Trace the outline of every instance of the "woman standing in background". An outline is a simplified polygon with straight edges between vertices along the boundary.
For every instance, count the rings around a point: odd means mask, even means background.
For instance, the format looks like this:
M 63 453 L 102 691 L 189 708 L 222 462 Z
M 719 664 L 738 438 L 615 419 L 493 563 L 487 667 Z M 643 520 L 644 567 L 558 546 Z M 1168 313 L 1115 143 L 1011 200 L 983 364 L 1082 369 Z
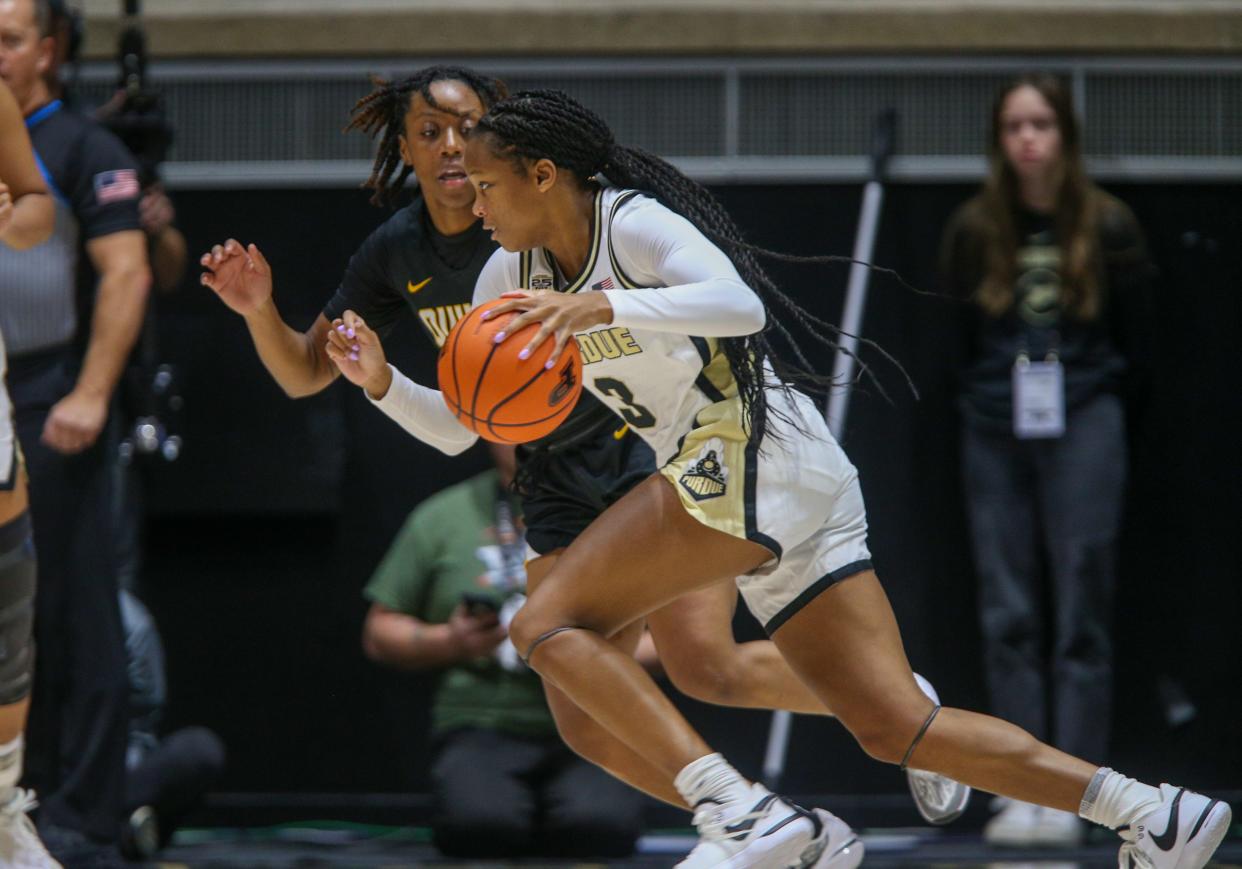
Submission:
M 1051 74 L 1023 75 L 1002 89 L 994 102 L 989 143 L 990 171 L 981 191 L 957 210 L 946 229 L 942 252 L 945 277 L 956 296 L 971 301 L 967 366 L 961 383 L 963 472 L 979 591 L 987 679 L 994 713 L 1070 754 L 1102 762 L 1106 759 L 1112 688 L 1112 626 L 1116 557 L 1126 474 L 1126 411 L 1135 412 L 1148 390 L 1151 322 L 1150 264 L 1139 227 L 1129 209 L 1086 178 L 1078 124 L 1067 87 Z M 1081 823 L 1073 814 L 1010 800 L 985 828 L 986 839 L 1000 845 L 1073 845 L 1081 839 Z

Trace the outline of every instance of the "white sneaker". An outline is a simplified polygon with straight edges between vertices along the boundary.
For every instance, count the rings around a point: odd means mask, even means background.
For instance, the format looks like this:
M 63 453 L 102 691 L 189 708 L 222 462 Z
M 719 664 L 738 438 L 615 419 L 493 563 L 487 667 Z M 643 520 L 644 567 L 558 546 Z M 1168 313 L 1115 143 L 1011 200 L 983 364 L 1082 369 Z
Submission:
M 1035 844 L 1035 833 L 1042 808 L 1034 804 L 1006 798 L 999 798 L 998 802 L 1004 807 L 984 825 L 983 838 L 988 844 L 1013 847 L 1023 847 Z
M 935 825 L 947 824 L 958 818 L 965 810 L 971 795 L 971 788 L 939 774 L 907 768 L 906 773 L 908 786 L 920 815 L 929 823 Z M 916 672 L 914 677 L 925 695 L 939 705 L 938 694 L 930 683 Z
M 1229 830 L 1232 814 L 1228 804 L 1182 788 L 1161 783 L 1160 790 L 1164 800 L 1161 806 L 1144 816 L 1132 825 L 1117 830 L 1125 841 L 1119 852 L 1119 869 L 1199 869 L 1205 865 Z
M 814 809 L 813 812 L 824 825 L 826 833 L 826 845 L 820 857 L 814 865 L 814 869 L 856 869 L 862 862 L 865 852 L 865 845 L 855 832 L 841 819 L 822 809 Z
M 30 790 L 15 789 L 12 798 L 4 805 L 0 806 L 0 865 L 8 869 L 62 869 L 61 865 L 51 857 L 39 837 L 35 827 L 27 813 L 38 804 Z
M 1035 825 L 1032 831 L 1033 844 L 1051 847 L 1076 847 L 1082 843 L 1084 831 L 1083 823 L 1077 815 L 1071 812 L 1045 807 L 1038 807 Z
M 758 784 L 753 784 L 748 805 L 722 804 L 713 800 L 705 800 L 695 807 L 694 822 L 700 837 L 694 849 L 677 865 L 677 869 L 742 869 L 746 867 L 762 867 L 766 869 L 811 869 L 820 858 L 828 842 L 827 829 L 818 815 L 787 802 Z

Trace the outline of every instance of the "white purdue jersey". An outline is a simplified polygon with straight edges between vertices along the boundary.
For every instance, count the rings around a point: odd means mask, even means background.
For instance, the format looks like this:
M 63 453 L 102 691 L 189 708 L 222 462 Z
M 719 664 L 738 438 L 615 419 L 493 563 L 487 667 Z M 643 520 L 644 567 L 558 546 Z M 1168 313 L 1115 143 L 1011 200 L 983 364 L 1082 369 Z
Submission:
M 474 300 L 476 305 L 517 289 L 606 293 L 613 310 L 613 324 L 575 335 L 583 357 L 584 384 L 654 448 L 658 468 L 690 515 L 715 530 L 760 544 L 773 555 L 766 564 L 737 581 L 750 609 L 771 634 L 831 583 L 870 568 L 865 512 L 855 470 L 833 438 L 811 399 L 779 389 L 767 367 L 768 433 L 761 451 L 748 438 L 736 382 L 719 345 L 720 338 L 753 334 L 764 327 L 765 309 L 753 290 L 743 282 L 730 260 L 685 219 L 649 197 L 630 191 L 604 189 L 595 196 L 591 246 L 581 274 L 568 278 L 560 274 L 547 251 L 495 252 L 479 276 Z M 416 436 L 451 454 L 466 449 L 476 437 L 457 422 L 437 392 L 417 385 L 394 370 L 392 385 L 377 406 Z
M 595 196 L 591 246 L 581 273 L 568 279 L 560 274 L 550 253 L 542 249 L 519 253 L 497 251 L 480 274 L 473 301 L 477 305 L 516 289 L 551 290 L 570 293 L 600 291 L 607 293 L 614 310 L 613 324 L 576 335 L 584 366 L 584 384 L 653 447 L 659 466 L 672 459 L 702 409 L 725 400 L 737 401 L 737 387 L 715 336 L 745 335 L 760 330 L 764 323 L 764 308 L 754 292 L 744 283 L 729 259 L 688 221 L 645 194 L 606 187 Z

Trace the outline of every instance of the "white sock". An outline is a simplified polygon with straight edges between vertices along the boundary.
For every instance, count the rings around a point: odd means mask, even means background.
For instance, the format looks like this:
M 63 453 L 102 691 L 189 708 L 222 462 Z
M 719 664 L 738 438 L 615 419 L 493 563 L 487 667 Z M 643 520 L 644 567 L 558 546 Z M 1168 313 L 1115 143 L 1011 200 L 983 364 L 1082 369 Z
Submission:
M 1100 768 L 1091 781 L 1083 797 L 1079 811 L 1080 817 L 1115 830 L 1129 825 L 1160 806 L 1164 800 L 1159 789 L 1124 776 L 1108 768 Z
M 7 804 L 21 776 L 23 756 L 24 737 L 20 734 L 7 743 L 0 744 L 0 805 Z
M 705 799 L 711 799 L 724 804 L 734 802 L 745 802 L 750 795 L 750 784 L 719 753 L 713 753 L 693 761 L 680 771 L 673 783 L 686 802 L 692 809 Z

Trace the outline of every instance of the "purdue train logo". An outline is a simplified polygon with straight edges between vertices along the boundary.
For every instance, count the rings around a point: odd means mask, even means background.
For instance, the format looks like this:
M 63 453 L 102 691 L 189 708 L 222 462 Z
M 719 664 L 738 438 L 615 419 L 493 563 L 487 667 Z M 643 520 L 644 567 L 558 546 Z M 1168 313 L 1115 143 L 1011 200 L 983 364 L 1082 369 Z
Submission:
M 720 457 L 724 451 L 722 442 L 714 437 L 705 444 L 693 466 L 679 478 L 679 483 L 699 502 L 724 495 L 726 491 L 728 472 L 721 462 Z

